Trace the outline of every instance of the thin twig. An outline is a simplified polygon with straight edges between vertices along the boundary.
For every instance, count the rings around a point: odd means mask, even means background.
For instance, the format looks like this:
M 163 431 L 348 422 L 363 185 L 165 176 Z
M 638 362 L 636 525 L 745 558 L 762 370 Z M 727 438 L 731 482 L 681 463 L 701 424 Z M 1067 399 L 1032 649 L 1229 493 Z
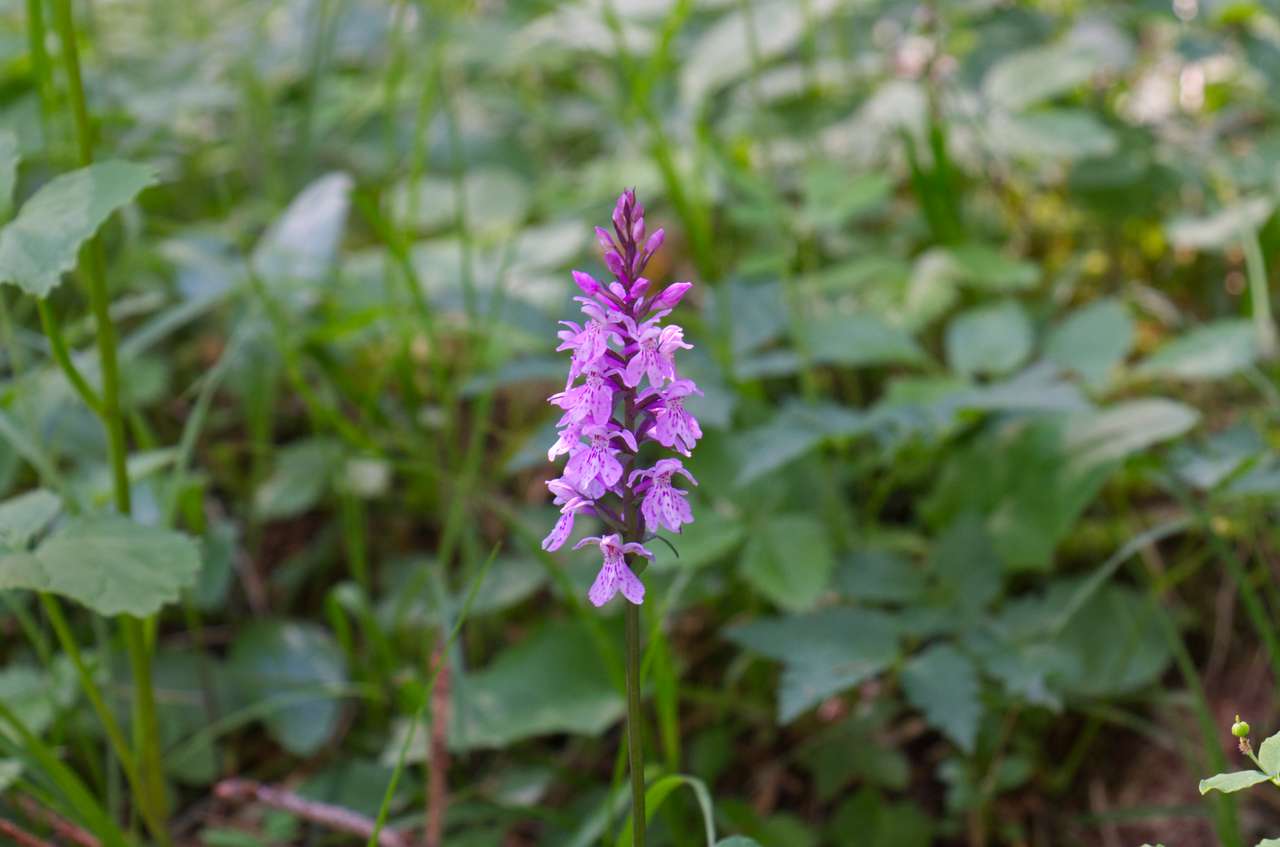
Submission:
M 6 836 L 19 847 L 55 847 L 50 843 L 28 832 L 9 820 L 0 817 L 0 835 Z
M 229 802 L 257 802 L 274 809 L 290 813 L 302 819 L 336 831 L 351 834 L 364 839 L 370 838 L 375 830 L 375 822 L 367 817 L 344 807 L 308 800 L 293 792 L 250 780 L 233 778 L 221 781 L 215 786 L 214 793 L 218 799 Z M 410 847 L 410 842 L 398 832 L 384 828 L 379 834 L 378 843 L 383 847 Z
M 448 799 L 447 773 L 449 764 L 449 753 L 447 744 L 451 702 L 450 671 L 445 643 L 442 639 L 436 646 L 432 660 L 433 670 L 436 674 L 436 683 L 432 692 L 430 742 L 428 762 L 428 783 L 425 838 L 427 847 L 441 847 L 443 842 L 444 822 Z
M 25 795 L 17 795 L 16 800 L 17 804 L 28 818 L 45 822 L 59 837 L 83 847 L 100 847 L 99 839 L 80 827 L 40 804 L 34 799 Z

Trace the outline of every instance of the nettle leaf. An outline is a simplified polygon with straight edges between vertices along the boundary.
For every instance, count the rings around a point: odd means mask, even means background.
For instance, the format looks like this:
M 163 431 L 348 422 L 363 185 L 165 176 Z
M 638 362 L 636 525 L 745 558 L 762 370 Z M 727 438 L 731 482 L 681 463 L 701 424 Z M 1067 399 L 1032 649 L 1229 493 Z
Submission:
M 792 611 L 800 611 L 812 608 L 828 585 L 834 566 L 834 557 L 824 528 L 819 521 L 809 515 L 796 514 L 772 517 L 754 531 L 749 540 L 741 561 L 742 576 L 759 592 L 782 608 Z
M 1267 774 L 1275 774 L 1280 773 L 1280 733 L 1276 733 L 1264 740 L 1259 747 L 1257 755 L 1263 769 Z
M 1250 770 L 1218 774 L 1210 778 L 1201 780 L 1199 784 L 1199 790 L 1202 795 L 1214 790 L 1226 793 L 1231 793 L 1245 789 L 1268 780 L 1268 776 L 1260 771 Z
M 1030 322 L 1021 306 L 1016 301 L 1007 300 L 994 305 L 976 308 L 960 314 L 947 327 L 945 342 L 948 362 L 953 370 L 963 375 L 1008 373 L 1023 363 L 1031 353 L 1033 335 Z
M 31 553 L 13 553 L 0 557 L 0 589 L 22 589 L 59 594 L 79 602 L 101 615 L 127 614 L 141 618 L 157 613 L 164 605 L 177 601 L 182 590 L 193 585 L 200 566 L 200 554 L 194 541 L 182 533 L 141 525 L 120 516 L 100 516 L 74 520 Z
M 1257 355 L 1256 333 L 1250 321 L 1239 319 L 1217 321 L 1199 327 L 1163 345 L 1137 368 L 1137 374 L 1147 377 L 1204 380 L 1218 379 L 1240 371 L 1252 364 Z
M 731 628 L 727 634 L 730 639 L 744 648 L 784 663 L 779 694 L 779 720 L 786 724 L 826 698 L 882 672 L 898 657 L 899 628 L 891 616 L 883 612 L 863 608 L 835 607 L 801 615 L 764 619 Z
M 966 752 L 973 752 L 982 713 L 977 673 L 971 660 L 950 644 L 938 644 L 925 650 L 908 661 L 902 672 L 902 684 L 908 701 L 923 712 L 927 721 L 941 731 Z
M 58 285 L 63 274 L 74 269 L 80 247 L 93 236 L 112 213 L 131 202 L 137 194 L 157 181 L 157 174 L 151 166 L 122 161 L 106 161 L 56 177 L 36 192 L 22 207 L 17 217 L 0 231 L 0 282 L 9 282 L 38 297 L 44 297 Z
M 337 729 L 340 716 L 339 696 L 347 681 L 345 661 L 338 645 L 327 632 L 313 625 L 282 621 L 263 621 L 251 625 L 240 632 L 232 646 L 228 668 L 229 678 L 252 704 L 288 697 L 289 703 L 267 713 L 265 723 L 272 736 L 291 752 L 300 755 L 309 755 L 319 750 Z

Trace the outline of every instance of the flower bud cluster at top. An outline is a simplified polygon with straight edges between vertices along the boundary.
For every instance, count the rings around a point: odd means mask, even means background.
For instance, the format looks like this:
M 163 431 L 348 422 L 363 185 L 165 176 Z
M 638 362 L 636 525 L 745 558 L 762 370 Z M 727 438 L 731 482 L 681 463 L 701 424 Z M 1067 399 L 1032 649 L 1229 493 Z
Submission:
M 595 228 L 612 281 L 604 283 L 581 271 L 571 273 L 583 295 L 574 299 L 581 304 L 584 322 L 564 321 L 557 350 L 572 352 L 565 389 L 549 398 L 549 402 L 563 410 L 557 439 L 548 452 L 549 461 L 568 455 L 561 477 L 547 482 L 561 516 L 541 545 L 548 551 L 559 549 L 571 535 L 577 514 L 593 515 L 614 532 L 582 539 L 574 549 L 595 543 L 602 553 L 602 567 L 587 596 L 598 607 L 620 592 L 635 605 L 643 601 L 645 586 L 625 561 L 628 554 L 653 558 L 643 543 L 661 528 L 674 532 L 694 520 L 684 490 L 675 486 L 678 475 L 697 485 L 679 458 L 667 455 L 646 468 L 638 467 L 640 446 L 647 440 L 687 458 L 702 434 L 697 420 L 684 407 L 685 398 L 701 392 L 692 381 L 678 375 L 675 352 L 692 347 L 684 341 L 681 326 L 661 323 L 693 285 L 677 281 L 651 296 L 649 280 L 642 275 L 650 259 L 663 243 L 662 228 L 646 236 L 644 210 L 630 189 L 619 197 L 612 216 L 612 231 Z

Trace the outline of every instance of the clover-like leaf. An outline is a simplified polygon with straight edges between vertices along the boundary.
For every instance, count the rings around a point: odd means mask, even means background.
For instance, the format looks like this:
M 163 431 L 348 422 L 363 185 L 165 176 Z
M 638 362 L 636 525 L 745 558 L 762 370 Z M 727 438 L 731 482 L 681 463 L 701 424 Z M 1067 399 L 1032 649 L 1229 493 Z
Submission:
M 79 519 L 40 545 L 34 552 L 17 552 L 0 557 L 0 589 L 21 589 L 54 593 L 76 600 L 99 614 L 111 616 L 124 614 L 145 618 L 179 598 L 180 591 L 191 586 L 201 563 L 195 542 L 183 533 L 141 525 L 119 516 L 102 516 Z
M 96 232 L 112 213 L 131 202 L 138 193 L 157 180 L 156 172 L 150 166 L 122 161 L 106 161 L 58 176 L 42 187 L 22 207 L 17 217 L 0 231 L 0 282 L 9 282 L 38 297 L 44 297 L 57 286 L 63 274 L 75 268 L 79 248 Z

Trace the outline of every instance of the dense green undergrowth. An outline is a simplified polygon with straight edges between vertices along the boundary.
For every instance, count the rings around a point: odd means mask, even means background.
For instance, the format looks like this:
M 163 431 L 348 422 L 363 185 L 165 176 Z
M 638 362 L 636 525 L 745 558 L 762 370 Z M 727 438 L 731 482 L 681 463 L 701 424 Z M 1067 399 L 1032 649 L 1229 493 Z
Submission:
M 1202 775 L 1232 770 L 1231 715 L 1274 727 L 1280 644 L 1274 514 L 1280 482 L 1272 283 L 1280 238 L 1276 86 L 1280 84 L 1280 16 L 1260 2 L 1064 3 L 609 0 L 502 2 L 11 0 L 0 2 L 0 356 L 0 817 L 43 835 L 53 812 L 108 843 L 314 844 L 366 839 L 236 792 L 235 777 L 343 808 L 417 844 L 624 844 L 622 619 L 585 601 L 599 557 L 539 549 L 554 512 L 543 485 L 566 359 L 553 351 L 558 320 L 572 316 L 570 268 L 601 272 L 590 229 L 634 185 L 668 242 L 650 277 L 698 282 L 677 314 L 694 346 L 681 363 L 701 387 L 695 523 L 656 547 L 642 613 L 651 844 L 797 847 L 953 844 L 1250 844 L 1280 832 L 1273 806 L 1195 789 Z

